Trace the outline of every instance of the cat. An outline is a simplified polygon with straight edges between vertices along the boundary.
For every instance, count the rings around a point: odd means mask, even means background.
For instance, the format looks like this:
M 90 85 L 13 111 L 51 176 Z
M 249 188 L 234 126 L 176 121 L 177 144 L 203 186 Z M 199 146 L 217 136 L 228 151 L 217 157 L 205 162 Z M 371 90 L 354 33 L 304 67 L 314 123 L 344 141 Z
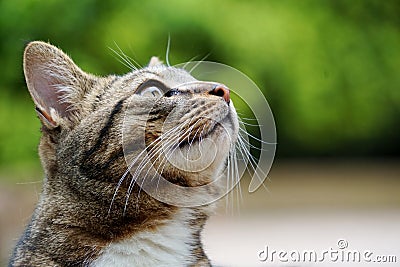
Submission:
M 151 58 L 150 63 L 145 68 L 135 69 L 125 75 L 100 77 L 84 72 L 59 48 L 41 41 L 29 42 L 25 49 L 23 67 L 28 90 L 32 97 L 41 123 L 42 134 L 39 147 L 39 154 L 45 175 L 42 192 L 29 224 L 16 245 L 8 266 L 212 266 L 202 246 L 201 233 L 206 221 L 215 208 L 214 197 L 223 187 L 220 181 L 226 168 L 229 154 L 238 137 L 238 118 L 227 87 L 221 83 L 198 81 L 185 70 L 165 65 L 156 57 Z M 191 195 L 179 195 L 164 189 L 162 183 L 156 186 L 163 195 L 191 200 L 205 200 L 206 205 L 172 205 L 159 200 L 147 190 L 141 188 L 140 177 L 145 181 L 150 181 L 147 171 L 151 168 L 169 182 L 182 188 L 191 188 L 212 185 Z M 218 145 L 211 160 L 203 169 L 195 159 L 203 154 L 211 153 L 210 148 L 200 151 L 199 147 L 206 138 Z M 140 150 L 134 143 L 144 140 L 144 149 Z M 134 163 L 141 162 L 139 172 Z M 144 151 L 152 156 L 146 158 Z

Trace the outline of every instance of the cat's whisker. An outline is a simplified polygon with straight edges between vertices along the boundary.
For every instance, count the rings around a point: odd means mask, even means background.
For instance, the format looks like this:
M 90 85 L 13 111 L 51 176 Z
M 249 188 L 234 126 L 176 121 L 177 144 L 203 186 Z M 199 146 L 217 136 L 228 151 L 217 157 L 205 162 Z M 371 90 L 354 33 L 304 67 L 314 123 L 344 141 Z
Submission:
M 174 151 L 184 142 L 185 138 L 181 138 L 184 137 L 189 131 L 189 134 L 197 122 L 195 124 L 189 127 L 186 131 L 181 133 L 178 130 L 178 136 L 176 136 L 176 132 L 172 133 L 172 138 L 166 142 L 162 143 L 160 148 L 158 151 L 154 151 L 153 154 L 155 154 L 149 159 L 151 159 L 156 155 L 158 155 L 156 159 L 153 161 L 157 161 L 163 154 L 165 156 L 164 157 L 156 170 L 157 174 L 160 166 L 169 159 L 169 155 Z M 174 144 L 177 140 L 181 140 L 178 144 Z M 158 153 L 164 150 L 164 154 L 160 153 Z M 145 178 L 147 177 L 147 173 L 146 172 Z M 173 148 L 172 152 L 171 148 Z
M 131 170 L 134 165 L 141 156 L 146 152 L 146 148 L 140 152 L 130 164 L 127 169 L 122 176 L 119 181 L 117 185 L 114 193 L 112 199 L 109 209 L 109 214 L 111 211 L 112 205 L 114 201 L 118 191 L 122 183 L 128 174 Z M 149 144 L 149 146 L 156 143 L 157 142 L 164 137 L 161 135 Z M 173 128 L 164 133 L 166 134 L 170 134 L 169 133 L 174 131 L 175 129 Z M 176 126 L 176 128 L 179 128 L 179 126 Z
M 272 145 L 276 145 L 278 143 L 273 143 L 264 141 L 247 132 L 247 131 L 239 127 L 239 131 L 241 131 L 246 134 L 253 139 L 264 144 Z
M 241 189 L 240 179 L 240 175 L 238 167 L 237 159 L 236 154 L 236 150 L 233 154 L 235 171 L 235 175 L 233 178 L 235 183 L 237 187 L 237 206 L 238 214 L 240 214 L 240 204 L 242 203 L 243 199 L 243 197 Z
M 239 124 L 248 125 L 246 126 L 255 127 L 259 127 L 263 125 L 257 124 L 255 124 L 244 122 L 241 120 L 239 120 Z
M 230 152 L 230 154 L 228 158 L 227 159 L 227 173 L 226 178 L 227 176 L 226 183 L 226 190 L 230 189 L 229 188 L 229 182 L 231 175 L 231 166 L 232 162 L 231 153 L 233 152 Z M 228 192 L 225 197 L 225 212 L 228 213 L 229 208 L 229 192 Z
M 230 210 L 233 214 L 235 210 L 234 207 L 235 199 L 236 197 L 237 210 L 240 214 L 240 204 L 243 199 L 242 191 L 240 181 L 240 175 L 239 171 L 238 160 L 242 160 L 245 162 L 249 161 L 247 153 L 243 153 L 238 149 L 242 149 L 247 151 L 249 146 L 245 146 L 248 144 L 252 145 L 243 136 L 239 135 L 238 139 L 235 144 L 232 144 L 229 155 L 228 159 L 227 172 L 227 188 L 230 188 L 230 192 L 226 196 L 226 211 L 229 212 L 229 203 L 230 203 Z M 246 165 L 246 169 L 250 170 L 249 168 L 254 168 L 254 166 L 250 167 Z M 241 127 L 246 128 L 242 125 L 238 125 Z M 230 202 L 229 202 L 229 198 L 231 198 Z M 241 155 L 241 158 L 238 156 Z M 233 191 L 236 190 L 236 192 Z
M 156 171 L 160 175 L 158 180 L 157 182 L 156 189 L 156 193 L 158 190 L 159 185 L 161 178 L 161 176 L 164 171 L 166 164 L 169 160 L 168 155 L 165 155 L 165 156 L 162 163 L 159 166 Z M 169 155 L 170 155 L 176 151 L 179 147 L 179 145 L 175 145 L 172 150 L 169 151 Z M 158 171 L 161 166 L 162 166 L 161 172 Z M 151 179 L 154 179 L 154 175 L 153 178 Z
M 132 176 L 132 178 L 126 194 L 126 204 L 125 202 L 124 212 L 125 212 L 127 204 L 128 204 L 129 198 L 133 189 L 133 185 L 137 180 L 139 176 L 147 165 L 147 164 L 151 164 L 151 160 L 163 149 L 165 149 L 166 148 L 162 146 L 166 144 L 161 142 L 164 139 L 168 138 L 169 135 L 174 135 L 177 130 L 182 127 L 182 125 L 178 125 L 178 126 L 172 128 L 158 137 L 157 139 L 152 142 L 152 145 L 154 142 L 154 146 L 150 149 L 142 160 Z M 139 188 L 138 198 L 139 198 L 142 187 Z M 146 175 L 143 179 L 142 184 L 142 186 L 144 181 L 146 177 Z M 146 152 L 147 148 L 142 151 Z M 160 143 L 160 147 L 156 146 Z M 174 141 L 172 138 L 170 141 Z M 148 172 L 151 169 L 149 168 Z
M 237 109 L 236 112 L 239 116 L 240 114 L 240 118 L 239 122 L 240 120 L 253 121 L 259 121 L 255 118 L 247 118 L 242 115 L 244 115 L 246 114 L 239 112 Z
M 186 157 L 188 158 L 190 150 L 192 147 L 192 145 L 195 140 L 200 129 L 198 126 L 197 129 L 195 133 L 192 138 L 192 140 L 188 142 L 189 146 L 186 155 L 187 153 Z M 194 127 L 200 120 L 200 119 L 193 125 Z M 192 133 L 191 131 L 190 134 L 189 133 L 188 138 Z M 203 126 L 203 130 L 204 128 L 206 126 Z M 201 143 L 199 139 L 199 144 Z
M 120 48 L 116 42 L 114 42 L 123 58 L 131 67 L 132 65 L 132 70 L 138 70 L 140 68 L 144 68 L 138 62 L 129 56 Z
M 194 60 L 199 56 L 195 56 L 193 57 L 183 65 L 182 69 L 186 70 L 186 68 L 187 68 L 189 64 L 193 62 L 193 60 Z
M 149 152 L 149 153 L 146 155 L 150 157 L 146 157 L 144 165 L 138 167 L 135 173 L 135 177 L 137 172 L 139 175 L 147 164 L 152 164 L 151 161 L 155 162 L 159 160 L 159 159 L 163 154 L 160 152 L 165 151 L 169 151 L 176 141 L 174 137 L 166 141 L 157 143 Z M 142 185 L 147 177 L 149 172 L 152 168 L 148 168 L 148 169 L 145 175 L 143 176 L 142 181 Z M 138 197 L 140 196 L 141 187 L 140 187 L 137 198 Z M 175 135 L 177 133 L 175 132 L 171 132 Z M 128 191 L 129 195 L 132 191 Z M 155 159 L 153 157 L 157 156 Z
M 234 215 L 234 204 L 235 196 L 234 191 L 236 190 L 234 186 L 235 178 L 236 174 L 236 170 L 234 162 L 235 162 L 235 159 L 233 157 L 233 164 L 231 165 L 232 167 L 232 173 L 230 181 L 231 195 L 231 214 Z
M 116 60 L 127 68 L 130 69 L 132 69 L 132 66 L 129 65 L 119 58 L 116 58 Z
M 127 169 L 122 176 L 117 184 L 116 188 L 113 195 L 110 205 L 108 213 L 112 212 L 111 211 L 112 206 L 119 189 L 122 183 L 128 174 L 131 170 L 133 166 L 137 161 L 140 157 L 140 156 L 146 152 L 146 149 L 143 149 L 130 164 Z M 152 142 L 153 143 L 155 143 L 156 142 L 158 138 Z
M 207 53 L 204 57 L 193 66 L 188 72 L 191 74 L 200 64 L 204 62 L 204 60 L 208 58 L 208 56 L 212 53 Z
M 245 146 L 242 141 L 240 136 L 239 135 L 238 142 L 238 146 L 239 150 L 243 157 L 245 157 L 247 160 L 246 168 L 249 172 L 249 173 L 253 172 L 254 174 L 261 183 L 265 190 L 267 190 L 269 193 L 269 189 L 265 186 L 263 182 L 265 177 L 267 177 L 267 175 L 260 169 L 259 168 L 257 173 L 257 163 L 255 158 L 251 154 Z M 260 176 L 260 172 L 263 176 L 263 177 Z M 250 169 L 251 167 L 251 171 Z
M 228 164 L 227 169 L 228 173 L 227 178 L 227 189 L 229 189 L 229 191 L 226 196 L 227 197 L 226 204 L 226 212 L 227 214 L 231 213 L 233 216 L 234 210 L 234 206 L 235 196 L 233 191 L 236 190 L 235 186 L 237 179 L 236 179 L 238 175 L 237 176 L 236 159 L 234 156 L 235 152 L 235 147 L 233 144 L 230 149 L 230 152 L 228 158 Z
M 233 160 L 231 154 L 229 157 L 229 176 L 227 176 L 227 191 L 229 188 L 229 192 L 227 194 L 227 208 L 226 206 L 227 213 L 228 215 L 231 211 L 231 204 L 233 200 L 232 199 L 232 194 L 231 189 L 232 191 L 231 185 L 231 181 L 234 174 L 233 171 L 234 171 L 233 166 Z
M 160 151 L 165 150 L 167 145 L 171 144 L 170 147 L 172 147 L 173 143 L 181 138 L 176 138 L 176 130 L 179 134 L 179 129 L 191 123 L 191 119 L 190 121 L 179 125 L 171 129 L 167 132 L 163 134 L 161 139 L 157 141 L 159 141 L 160 146 L 161 147 L 157 147 L 157 144 L 148 152 L 146 156 L 139 165 L 136 170 L 132 177 L 132 179 L 127 192 L 126 202 L 125 209 L 132 191 L 134 182 L 136 181 L 142 171 L 147 165 L 152 163 L 150 162 L 153 160 L 154 156 L 158 155 L 156 161 L 161 155 Z M 147 177 L 150 167 L 149 169 L 142 179 L 142 183 L 139 189 L 137 197 L 138 198 L 140 197 L 140 193 L 144 182 Z M 185 136 L 192 128 L 189 127 L 185 132 L 180 135 Z M 182 140 L 177 146 L 184 141 L 183 137 Z M 168 141 L 169 136 L 173 137 Z M 160 142 L 163 141 L 164 138 L 164 142 Z M 146 157 L 150 156 L 150 158 Z M 194 127 L 194 125 L 191 126 Z
M 123 51 L 118 45 L 115 41 L 114 43 L 116 47 L 117 47 L 118 51 L 110 47 L 108 48 L 118 57 L 117 59 L 118 61 L 131 70 L 135 71 L 142 67 L 137 61 L 130 57 L 125 53 Z
M 157 192 L 159 186 L 160 178 L 161 180 L 161 175 L 163 172 L 166 164 L 164 163 L 169 162 L 169 158 L 179 147 L 182 143 L 183 143 L 184 139 L 183 137 L 182 139 L 179 143 L 169 147 L 174 149 L 167 151 L 167 152 L 164 156 L 163 160 L 162 161 L 159 165 L 156 171 L 156 173 L 153 177 L 152 179 L 154 179 L 154 177 L 158 172 L 160 175 L 160 176 L 157 182 L 156 191 Z M 199 119 L 190 127 L 192 128 L 201 120 Z M 176 139 L 176 140 L 180 140 L 182 138 L 178 136 Z M 159 168 L 162 166 L 161 172 L 159 172 Z M 180 135 L 184 135 L 186 134 L 185 132 Z M 190 146 L 188 150 L 188 151 L 190 150 Z M 190 131 L 191 133 L 191 130 Z
M 239 150 L 250 165 L 253 171 L 257 170 L 256 169 L 257 163 L 255 157 L 252 155 L 251 154 L 248 148 L 244 142 L 242 137 L 239 134 L 238 139 L 238 146 Z
M 204 124 L 202 129 L 199 135 L 199 143 L 201 144 L 202 143 L 204 138 L 203 139 L 204 133 L 204 132 L 206 128 L 206 126 L 208 125 Z
M 252 135 L 249 134 L 244 125 L 245 124 L 241 124 L 242 122 L 243 121 L 239 120 L 239 131 L 238 135 L 240 136 L 242 141 L 249 147 L 256 149 L 260 151 L 262 150 L 266 150 L 261 147 L 257 147 L 253 145 L 249 142 L 248 137 L 252 138 Z
M 243 136 L 242 133 L 239 133 L 240 137 L 242 137 L 242 142 L 247 146 L 251 148 L 255 149 L 259 151 L 267 151 L 269 150 L 261 147 L 259 147 L 255 146 L 248 141 L 248 139 Z
M 134 65 L 122 55 L 117 51 L 110 47 L 108 48 L 117 56 L 116 59 L 122 64 L 126 67 L 131 70 L 137 70 L 137 67 Z
M 159 149 L 154 151 L 152 154 L 150 159 L 148 159 L 142 169 L 148 164 L 152 164 L 150 160 L 155 156 L 157 155 L 157 157 L 154 161 L 158 161 L 160 157 L 164 156 L 162 160 L 158 164 L 158 166 L 153 175 L 151 179 L 151 181 L 153 180 L 155 176 L 159 175 L 159 180 L 157 181 L 156 192 L 158 189 L 159 183 L 162 176 L 163 171 L 167 161 L 167 157 L 164 152 L 164 154 L 160 153 L 160 152 L 164 151 L 170 152 L 172 153 L 170 148 L 175 147 L 172 151 L 176 150 L 179 146 L 177 146 L 174 144 L 176 140 L 172 139 L 168 141 L 170 143 L 164 144 L 166 143 L 161 144 Z M 138 199 L 140 198 L 140 194 L 143 187 L 143 185 L 146 179 L 148 179 L 148 175 L 151 168 L 149 168 L 145 175 L 142 177 L 142 181 L 139 187 L 139 189 L 136 198 Z M 159 169 L 162 165 L 162 171 L 160 172 L 159 173 Z M 131 191 L 129 191 L 127 197 L 129 198 Z M 140 174 L 141 172 L 143 170 L 140 170 Z
M 169 67 L 171 66 L 169 61 L 170 45 L 170 39 L 171 41 L 170 36 L 170 34 L 168 34 L 168 40 L 167 44 L 166 55 L 165 57 L 167 66 Z

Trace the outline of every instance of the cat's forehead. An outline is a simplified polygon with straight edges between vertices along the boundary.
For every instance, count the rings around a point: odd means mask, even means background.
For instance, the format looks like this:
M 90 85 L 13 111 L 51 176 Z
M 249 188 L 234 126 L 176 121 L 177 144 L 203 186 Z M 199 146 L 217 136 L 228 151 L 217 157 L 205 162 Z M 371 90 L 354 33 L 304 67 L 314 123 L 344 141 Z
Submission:
M 196 79 L 192 76 L 185 70 L 179 68 L 164 66 L 166 65 L 160 65 L 147 67 L 136 71 L 131 72 L 124 76 L 125 79 L 132 82 L 141 83 L 147 80 L 158 80 L 166 85 L 171 88 L 181 84 L 196 81 Z

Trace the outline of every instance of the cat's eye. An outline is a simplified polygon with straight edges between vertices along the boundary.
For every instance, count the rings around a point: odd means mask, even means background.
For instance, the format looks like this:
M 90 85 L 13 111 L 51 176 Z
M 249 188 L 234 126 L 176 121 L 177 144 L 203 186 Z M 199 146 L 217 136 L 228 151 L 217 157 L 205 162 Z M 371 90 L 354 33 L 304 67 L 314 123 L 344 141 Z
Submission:
M 148 97 L 158 97 L 158 98 L 163 96 L 165 92 L 169 90 L 164 84 L 159 81 L 151 79 L 150 79 L 141 84 L 138 88 L 136 92 L 137 94 Z
M 148 97 L 159 97 L 163 96 L 163 92 L 158 88 L 154 86 L 151 86 L 146 88 L 140 92 L 140 95 Z
M 180 94 L 179 93 L 179 91 L 175 89 L 172 89 L 170 90 L 163 95 L 166 97 L 170 97 L 176 95 Z

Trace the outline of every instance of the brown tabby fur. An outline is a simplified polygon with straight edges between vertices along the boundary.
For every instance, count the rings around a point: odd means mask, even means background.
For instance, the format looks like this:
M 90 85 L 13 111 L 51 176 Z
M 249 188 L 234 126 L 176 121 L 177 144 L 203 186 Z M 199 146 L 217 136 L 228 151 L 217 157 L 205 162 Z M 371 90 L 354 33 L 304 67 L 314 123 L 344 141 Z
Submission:
M 161 134 L 161 129 L 168 115 L 178 124 L 204 113 L 214 116 L 216 120 L 223 120 L 231 128 L 233 133 L 237 132 L 237 117 L 223 98 L 210 93 L 212 86 L 208 83 L 178 89 L 182 94 L 169 97 L 163 97 L 156 102 L 152 99 L 137 94 L 138 87 L 148 80 L 153 79 L 159 81 L 169 88 L 186 82 L 195 81 L 187 72 L 160 64 L 154 57 L 148 67 L 120 76 L 99 77 L 85 73 L 74 64 L 72 60 L 56 47 L 43 42 L 31 42 L 26 48 L 24 56 L 24 70 L 29 91 L 35 103 L 37 112 L 42 124 L 42 136 L 39 147 L 39 153 L 45 174 L 42 194 L 30 222 L 15 248 L 9 264 L 13 266 L 89 266 L 101 255 L 103 250 L 111 243 L 126 239 L 144 231 L 154 232 L 174 218 L 178 211 L 190 212 L 191 216 L 184 224 L 194 232 L 192 241 L 188 241 L 193 255 L 181 266 L 209 266 L 210 262 L 202 249 L 200 234 L 214 205 L 209 205 L 192 208 L 182 208 L 166 204 L 155 199 L 143 191 L 138 195 L 140 187 L 135 185 L 126 206 L 126 196 L 130 180 L 121 184 L 110 209 L 110 204 L 115 192 L 117 183 L 127 169 L 123 148 L 122 126 L 125 112 L 130 108 L 137 119 L 126 137 L 133 142 L 141 137 L 137 133 L 141 128 L 145 134 L 145 141 L 148 146 Z M 222 173 L 231 143 L 221 143 L 221 159 L 204 172 L 193 173 L 180 170 L 171 165 L 166 165 L 162 174 L 167 179 L 174 183 L 184 186 L 193 186 L 206 184 Z M 210 121 L 204 120 L 201 126 L 217 139 L 219 128 L 213 126 Z M 201 198 L 211 198 L 219 189 L 204 192 Z M 152 110 L 147 124 L 140 118 Z M 154 165 L 161 164 L 155 160 Z

